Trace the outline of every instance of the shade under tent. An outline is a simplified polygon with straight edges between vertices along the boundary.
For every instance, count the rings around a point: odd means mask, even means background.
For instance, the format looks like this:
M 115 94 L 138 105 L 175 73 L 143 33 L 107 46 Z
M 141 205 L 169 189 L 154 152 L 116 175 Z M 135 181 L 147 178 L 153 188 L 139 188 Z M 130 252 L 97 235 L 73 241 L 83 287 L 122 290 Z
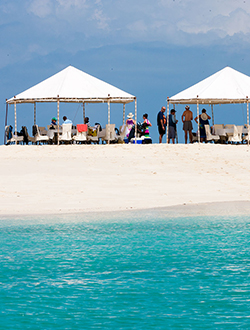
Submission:
M 250 77 L 229 67 L 225 67 L 225 68 L 192 86 L 173 96 L 167 99 L 167 135 L 168 137 L 169 121 L 169 104 L 196 104 L 197 106 L 198 127 L 199 127 L 199 105 L 206 104 L 211 105 L 212 113 L 212 120 L 214 125 L 213 106 L 221 104 L 239 104 L 245 103 L 247 106 L 247 124 L 249 128 L 249 107 L 250 85 Z M 198 128 L 198 143 L 200 141 L 200 133 Z
M 36 102 L 57 102 L 57 115 L 58 123 L 59 125 L 60 102 L 69 103 L 83 103 L 83 116 L 85 119 L 85 104 L 90 103 L 107 103 L 108 107 L 108 124 L 110 124 L 110 107 L 111 103 L 118 103 L 123 104 L 123 124 L 125 121 L 125 105 L 131 102 L 135 102 L 135 119 L 137 123 L 137 101 L 136 97 L 118 88 L 90 75 L 72 66 L 68 66 L 68 67 L 34 86 L 15 96 L 7 100 L 6 101 L 6 124 L 7 122 L 8 104 L 14 104 L 15 127 L 15 131 L 17 131 L 17 119 L 16 108 L 17 104 L 26 103 L 34 103 L 34 126 L 36 123 Z

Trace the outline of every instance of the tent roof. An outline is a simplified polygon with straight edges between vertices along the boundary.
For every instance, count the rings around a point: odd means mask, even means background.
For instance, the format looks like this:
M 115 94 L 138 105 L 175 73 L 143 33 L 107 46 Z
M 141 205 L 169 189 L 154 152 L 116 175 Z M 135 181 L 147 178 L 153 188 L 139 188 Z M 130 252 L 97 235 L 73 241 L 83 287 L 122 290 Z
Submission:
M 233 69 L 229 67 L 225 67 L 225 68 L 212 75 L 196 84 L 173 96 L 169 99 L 170 103 L 182 103 L 193 104 L 199 102 L 199 103 L 210 104 L 235 103 L 245 103 L 247 98 L 250 97 L 250 77 Z
M 109 100 L 110 102 L 127 103 L 134 101 L 135 97 L 107 83 L 69 65 L 68 67 L 47 79 L 8 100 L 7 103 L 11 103 L 18 102 L 16 103 L 55 102 L 59 99 L 62 102 L 106 102 Z

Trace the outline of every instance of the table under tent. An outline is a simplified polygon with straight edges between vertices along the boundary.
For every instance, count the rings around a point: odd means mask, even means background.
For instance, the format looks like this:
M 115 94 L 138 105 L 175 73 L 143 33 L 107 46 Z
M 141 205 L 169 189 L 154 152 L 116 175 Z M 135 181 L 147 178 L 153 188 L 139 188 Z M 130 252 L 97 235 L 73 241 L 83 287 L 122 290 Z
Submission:
M 169 98 L 167 98 L 167 135 L 168 137 L 169 121 L 169 107 L 171 103 L 175 107 L 176 104 L 196 104 L 197 106 L 198 127 L 199 127 L 199 105 L 210 105 L 212 113 L 212 123 L 214 126 L 214 105 L 229 104 L 246 104 L 247 110 L 247 126 L 249 130 L 249 107 L 250 85 L 250 77 L 229 67 L 225 67 L 225 68 L 192 86 Z M 200 132 L 198 128 L 198 142 L 200 143 Z M 248 144 L 249 142 L 249 133 L 248 135 Z
M 30 103 L 34 104 L 34 125 L 36 125 L 36 103 L 40 102 L 42 103 L 55 102 L 57 105 L 57 126 L 59 131 L 60 103 L 82 103 L 83 107 L 83 121 L 85 118 L 85 106 L 89 103 L 107 103 L 108 109 L 108 130 L 110 126 L 110 113 L 111 103 L 122 104 L 123 106 L 123 124 L 125 124 L 125 107 L 127 103 L 135 102 L 135 120 L 137 123 L 137 101 L 136 97 L 118 88 L 90 75 L 72 66 L 68 66 L 68 67 L 54 75 L 6 101 L 6 111 L 5 126 L 7 126 L 8 114 L 8 106 L 12 104 L 14 105 L 15 132 L 17 132 L 17 104 Z M 14 136 L 15 143 L 17 144 L 17 136 Z M 137 131 L 137 127 L 135 127 L 135 131 Z

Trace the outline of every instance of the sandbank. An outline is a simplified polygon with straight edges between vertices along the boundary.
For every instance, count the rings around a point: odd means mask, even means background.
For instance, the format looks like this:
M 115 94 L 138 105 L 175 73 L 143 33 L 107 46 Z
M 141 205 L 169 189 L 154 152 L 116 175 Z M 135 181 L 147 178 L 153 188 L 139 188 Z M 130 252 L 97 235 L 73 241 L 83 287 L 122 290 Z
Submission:
M 155 144 L 151 145 L 100 145 L 20 146 L 0 146 L 0 216 L 65 214 L 89 212 L 106 212 L 147 209 L 166 208 L 174 214 L 177 205 L 183 214 L 193 213 L 196 207 L 196 213 L 207 211 L 211 212 L 213 202 L 226 212 L 230 210 L 239 212 L 243 209 L 246 214 L 250 209 L 250 186 L 248 182 L 250 175 L 250 148 L 246 145 L 219 145 L 207 144 L 179 145 Z M 230 208 L 227 202 L 234 202 Z

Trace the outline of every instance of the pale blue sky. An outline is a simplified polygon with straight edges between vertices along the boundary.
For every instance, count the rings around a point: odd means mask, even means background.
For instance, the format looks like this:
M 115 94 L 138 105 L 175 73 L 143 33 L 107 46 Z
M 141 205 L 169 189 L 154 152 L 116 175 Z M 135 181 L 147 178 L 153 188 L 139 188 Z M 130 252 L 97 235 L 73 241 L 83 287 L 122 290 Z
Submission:
M 0 52 L 0 92 L 2 125 L 0 129 L 0 143 L 2 143 L 4 122 L 5 100 L 35 84 L 68 66 L 72 65 L 84 71 L 108 82 L 138 97 L 138 107 L 139 117 L 147 111 L 154 126 L 151 130 L 154 141 L 157 142 L 156 113 L 165 102 L 167 96 L 171 96 L 228 65 L 250 76 L 249 44 L 250 38 L 250 1 L 222 0 L 199 1 L 161 0 L 157 1 L 139 0 L 135 1 L 127 0 L 114 1 L 110 0 L 26 0 L 22 1 L 2 0 L 0 6 L 0 33 L 1 37 Z M 18 126 L 26 125 L 31 134 L 32 110 L 23 107 L 18 112 Z M 38 105 L 38 124 L 42 126 L 49 123 L 53 107 Z M 104 126 L 106 119 L 106 109 L 91 107 L 88 114 L 94 122 L 99 120 Z M 225 108 L 232 116 L 231 122 L 243 123 L 245 108 L 240 105 L 240 112 L 235 116 L 232 107 Z M 69 116 L 81 121 L 81 111 L 72 105 L 71 109 L 65 108 Z M 113 120 L 119 127 L 121 116 L 119 108 L 113 108 Z M 225 116 L 219 107 L 216 120 L 222 122 Z M 9 123 L 13 124 L 13 113 L 10 107 Z M 179 129 L 180 140 L 183 140 L 180 124 Z M 182 107 L 178 107 L 178 117 L 182 112 Z M 133 110 L 129 106 L 128 111 Z

